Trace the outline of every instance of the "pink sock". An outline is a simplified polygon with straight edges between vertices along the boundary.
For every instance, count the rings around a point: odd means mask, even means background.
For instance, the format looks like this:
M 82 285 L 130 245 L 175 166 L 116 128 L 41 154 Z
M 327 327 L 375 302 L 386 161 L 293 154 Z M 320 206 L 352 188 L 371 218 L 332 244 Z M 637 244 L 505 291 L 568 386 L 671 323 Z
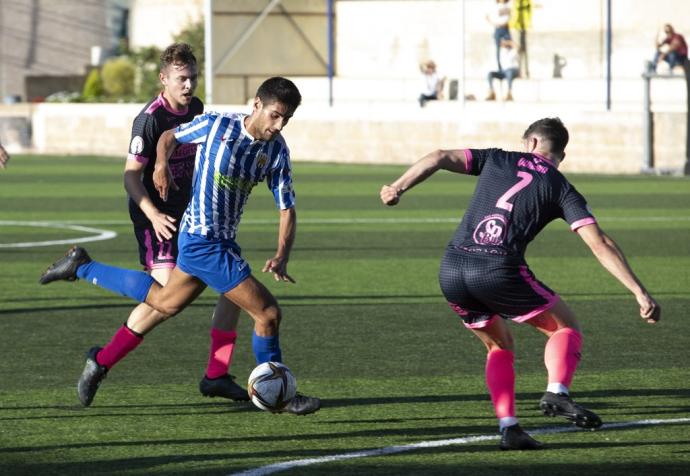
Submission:
M 232 359 L 237 333 L 236 331 L 226 331 L 215 328 L 212 328 L 210 333 L 211 335 L 211 344 L 208 365 L 207 364 L 206 376 L 211 379 L 217 378 L 227 374 Z
M 100 364 L 110 369 L 130 352 L 136 348 L 143 340 L 143 336 L 139 335 L 135 333 L 124 324 L 114 335 L 111 339 L 109 343 L 104 346 L 99 352 L 96 357 L 96 361 Z
M 577 331 L 571 328 L 562 328 L 553 334 L 548 340 L 545 347 L 544 361 L 548 374 L 548 383 L 559 383 L 569 388 L 580 359 L 580 352 L 582 345 L 582 335 Z
M 511 417 L 515 417 L 515 390 L 514 354 L 510 351 L 501 349 L 497 349 L 490 352 L 487 357 L 486 368 L 486 380 L 497 418 Z

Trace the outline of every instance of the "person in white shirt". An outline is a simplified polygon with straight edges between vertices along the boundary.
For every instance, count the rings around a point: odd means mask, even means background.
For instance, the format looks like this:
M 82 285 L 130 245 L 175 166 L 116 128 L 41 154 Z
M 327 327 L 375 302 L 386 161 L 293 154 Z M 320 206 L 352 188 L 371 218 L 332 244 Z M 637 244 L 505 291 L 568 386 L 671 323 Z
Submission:
M 421 63 L 420 68 L 422 73 L 421 92 L 418 99 L 420 107 L 424 107 L 427 101 L 440 99 L 445 78 L 439 75 L 434 61 L 429 60 Z
M 519 56 L 513 40 L 501 40 L 500 55 L 502 68 L 497 71 L 489 71 L 487 78 L 489 85 L 489 93 L 486 99 L 488 102 L 497 99 L 493 85 L 493 79 L 506 80 L 508 88 L 504 100 L 509 101 L 513 101 L 512 90 L 512 85 L 513 81 L 519 74 Z

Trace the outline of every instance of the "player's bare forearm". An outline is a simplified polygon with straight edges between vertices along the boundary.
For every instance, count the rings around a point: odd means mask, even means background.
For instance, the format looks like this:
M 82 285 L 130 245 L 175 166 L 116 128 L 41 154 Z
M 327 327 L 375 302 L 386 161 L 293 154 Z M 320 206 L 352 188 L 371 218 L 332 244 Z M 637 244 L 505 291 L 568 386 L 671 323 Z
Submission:
M 454 150 L 436 150 L 428 154 L 423 157 L 410 167 L 407 171 L 391 184 L 383 186 L 380 193 L 380 197 L 383 203 L 387 205 L 394 205 L 398 203 L 402 194 L 416 185 L 422 182 L 439 170 L 442 169 L 458 173 L 466 173 L 466 159 L 463 150 L 459 149 Z
M 278 256 L 283 256 L 288 260 L 295 239 L 297 222 L 295 207 L 286 209 L 280 211 L 279 233 L 277 253 L 275 254 Z
M 287 274 L 287 265 L 296 234 L 296 212 L 294 208 L 284 209 L 280 211 L 280 216 L 277 251 L 274 257 L 265 262 L 262 272 L 272 272 L 276 281 L 284 281 L 295 282 L 294 278 Z
M 650 323 L 658 321 L 660 317 L 660 308 L 630 267 L 622 251 L 614 240 L 601 230 L 596 223 L 579 228 L 578 233 L 589 247 L 602 266 L 606 269 L 634 295 L 640 306 L 640 315 Z
M 138 162 L 132 161 L 128 161 L 125 168 L 124 181 L 124 185 L 127 192 L 130 197 L 139 207 L 152 224 L 158 241 L 168 240 L 171 239 L 176 229 L 175 222 L 176 220 L 168 215 L 163 213 L 155 206 L 141 180 L 141 176 L 143 173 L 144 166 Z
M 173 130 L 166 130 L 159 138 L 156 149 L 156 163 L 154 168 L 153 179 L 154 185 L 161 198 L 166 202 L 168 191 L 171 187 L 174 190 L 179 190 L 172 177 L 168 164 L 169 159 L 177 145 Z

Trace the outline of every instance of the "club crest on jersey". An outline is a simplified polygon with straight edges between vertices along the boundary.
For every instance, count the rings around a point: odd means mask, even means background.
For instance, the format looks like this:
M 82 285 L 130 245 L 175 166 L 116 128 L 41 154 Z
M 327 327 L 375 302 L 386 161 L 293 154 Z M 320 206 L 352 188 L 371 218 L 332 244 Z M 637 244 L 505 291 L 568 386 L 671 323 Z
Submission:
M 262 152 L 263 153 L 258 154 L 257 159 L 257 164 L 258 168 L 264 168 L 266 165 L 268 161 L 268 156 L 267 154 Z
M 141 136 L 136 136 L 132 138 L 130 145 L 130 153 L 134 155 L 138 155 L 139 154 L 143 151 L 144 144 L 143 139 Z
M 502 215 L 495 214 L 487 216 L 479 223 L 474 232 L 473 237 L 474 242 L 480 245 L 500 245 L 504 240 L 507 227 L 505 219 Z

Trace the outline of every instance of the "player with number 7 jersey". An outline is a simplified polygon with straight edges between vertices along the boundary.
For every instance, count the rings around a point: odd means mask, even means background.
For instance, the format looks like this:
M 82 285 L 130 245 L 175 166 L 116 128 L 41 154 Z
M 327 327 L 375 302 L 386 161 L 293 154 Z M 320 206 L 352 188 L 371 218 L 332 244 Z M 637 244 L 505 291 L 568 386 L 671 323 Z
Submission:
M 547 224 L 558 218 L 565 220 L 590 248 L 601 264 L 634 295 L 640 307 L 640 316 L 651 324 L 660 319 L 660 308 L 633 272 L 616 243 L 601 229 L 583 197 L 557 168 L 565 157 L 565 148 L 569 139 L 568 131 L 559 118 L 545 118 L 531 124 L 523 134 L 524 151 L 512 152 L 495 148 L 438 150 L 426 155 L 392 183 L 381 188 L 380 197 L 385 205 L 396 205 L 404 193 L 441 169 L 479 177 L 475 192 L 464 216 L 447 248 L 441 263 L 439 277 L 441 289 L 450 306 L 461 318 L 465 326 L 483 342 L 487 350 L 486 379 L 501 433 L 500 448 L 506 450 L 538 449 L 543 447 L 519 426 L 515 410 L 515 381 L 513 340 L 506 321 L 530 324 L 547 336 L 544 357 L 548 378 L 546 390 L 539 404 L 545 415 L 562 416 L 583 428 L 596 429 L 603 424 L 599 416 L 571 400 L 569 388 L 579 361 L 582 339 L 579 322 L 559 295 L 536 278 L 525 261 L 525 252 L 528 245 Z

